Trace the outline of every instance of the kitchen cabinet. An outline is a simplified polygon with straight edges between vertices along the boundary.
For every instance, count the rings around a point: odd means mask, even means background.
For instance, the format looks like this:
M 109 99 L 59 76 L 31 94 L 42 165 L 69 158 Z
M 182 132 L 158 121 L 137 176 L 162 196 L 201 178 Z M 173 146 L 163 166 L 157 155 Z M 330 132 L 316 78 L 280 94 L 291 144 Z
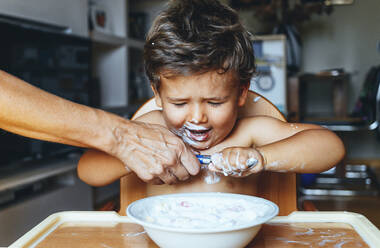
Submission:
M 23 164 L 15 164 L 11 167 L 3 167 L 0 174 L 0 246 L 8 246 L 27 231 L 49 215 L 58 211 L 84 210 L 89 211 L 93 210 L 93 197 L 91 187 L 80 181 L 76 174 L 76 166 L 79 159 L 79 154 L 72 154 L 58 158 L 51 158 L 38 161 L 30 161 Z
M 290 104 L 290 118 L 295 121 L 300 121 L 309 122 L 341 120 L 347 118 L 347 98 L 348 92 L 349 74 L 345 73 L 335 75 L 315 74 L 306 74 L 298 75 L 297 79 L 294 77 L 289 80 L 289 86 L 288 97 Z M 318 92 L 318 94 L 311 94 L 311 92 Z
M 88 0 L 64 0 L 66 1 L 56 0 L 0 0 L 0 14 L 24 19 L 48 24 L 59 27 L 71 29 L 72 33 L 79 36 L 88 37 L 88 20 L 87 16 L 88 8 Z
M 347 104 L 348 86 L 350 79 L 350 74 L 337 70 L 326 71 L 316 74 L 304 74 L 297 77 L 290 78 L 288 87 L 289 113 L 288 119 L 291 121 L 302 122 L 308 122 L 322 125 L 334 131 L 366 131 L 379 130 L 380 107 L 380 85 L 378 79 L 380 75 L 380 67 L 372 67 L 368 74 L 359 97 L 351 114 L 347 114 Z M 330 82 L 330 90 L 324 87 Z M 313 82 L 314 88 L 311 87 Z
M 92 70 L 93 78 L 97 79 L 100 87 L 100 107 L 106 107 L 125 106 L 128 104 L 127 89 L 128 80 L 127 55 L 126 19 L 127 9 L 127 1 L 123 0 L 114 0 L 110 1 L 100 0 L 93 0 L 88 2 L 90 18 L 92 28 L 88 33 L 93 42 L 92 61 L 93 66 Z M 104 29 L 94 22 L 98 21 L 94 15 L 94 10 L 104 11 L 102 17 L 104 20 Z
M 64 1 L 56 0 L 2 0 L 0 3 L 0 15 L 21 19 L 23 23 L 28 24 L 37 23 L 39 27 L 45 25 L 58 31 L 64 31 L 76 35 L 84 37 L 89 37 L 93 42 L 92 75 L 97 81 L 101 90 L 100 99 L 100 107 L 115 107 L 126 106 L 131 103 L 129 96 L 135 97 L 142 89 L 135 89 L 136 83 L 140 83 L 141 80 L 145 80 L 143 99 L 149 98 L 152 95 L 149 88 L 149 84 L 146 80 L 142 65 L 142 52 L 144 43 L 143 39 L 148 27 L 157 13 L 162 7 L 166 1 L 107 0 L 68 0 Z M 105 12 L 106 28 L 99 28 L 89 29 L 93 15 L 94 5 Z M 143 26 L 134 24 L 128 25 L 129 20 L 128 15 L 132 15 L 137 12 L 146 14 L 146 21 Z M 131 27 L 142 34 L 138 37 L 130 37 L 128 31 Z M 127 92 L 132 88 L 135 92 Z
M 127 77 L 128 73 L 125 68 L 127 68 L 126 29 L 126 0 L 117 0 L 103 1 L 99 0 L 91 2 L 102 6 L 106 11 L 108 22 L 111 25 L 110 32 L 89 31 L 89 13 L 91 13 L 90 4 L 90 0 L 68 0 L 64 1 L 56 0 L 2 0 L 0 3 L 0 14 L 9 17 L 17 18 L 27 25 L 31 25 L 36 21 L 38 27 L 44 27 L 44 25 L 55 30 L 85 37 L 90 37 L 94 43 L 92 65 L 93 77 L 99 79 L 101 90 L 101 106 L 115 106 L 127 104 Z
M 107 11 L 107 16 L 111 16 L 110 27 L 105 31 L 93 29 L 90 33 L 90 37 L 94 41 L 93 54 L 93 76 L 99 80 L 101 91 L 101 107 L 107 109 L 124 106 L 135 106 L 135 108 L 153 95 L 150 89 L 148 80 L 145 76 L 142 58 L 145 34 L 159 10 L 163 8 L 165 1 L 146 1 L 124 0 L 114 0 L 110 1 L 102 0 L 92 0 L 90 3 L 90 13 L 92 8 L 91 4 L 100 5 Z M 138 31 L 139 35 L 135 35 Z
M 153 96 L 153 93 L 150 87 L 150 83 L 145 74 L 143 63 L 143 51 L 146 35 L 153 22 L 154 18 L 158 15 L 161 10 L 165 8 L 167 1 L 161 0 L 147 0 L 145 1 L 129 0 L 127 24 L 128 22 L 127 33 L 128 39 L 127 43 L 128 47 L 128 94 L 129 104 L 133 106 L 139 106 Z

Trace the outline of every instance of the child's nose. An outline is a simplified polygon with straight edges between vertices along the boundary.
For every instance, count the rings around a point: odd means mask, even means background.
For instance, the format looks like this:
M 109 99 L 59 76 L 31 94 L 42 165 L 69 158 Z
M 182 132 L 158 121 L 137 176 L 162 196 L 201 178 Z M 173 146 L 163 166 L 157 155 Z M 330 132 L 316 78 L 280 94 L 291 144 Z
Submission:
M 191 117 L 191 121 L 195 123 L 203 123 L 207 122 L 207 115 L 201 106 L 195 106 L 192 108 Z

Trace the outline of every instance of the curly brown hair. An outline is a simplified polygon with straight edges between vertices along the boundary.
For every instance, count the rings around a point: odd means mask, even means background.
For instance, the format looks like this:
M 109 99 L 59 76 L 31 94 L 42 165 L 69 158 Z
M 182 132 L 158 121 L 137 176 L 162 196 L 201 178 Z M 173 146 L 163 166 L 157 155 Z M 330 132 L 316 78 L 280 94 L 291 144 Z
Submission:
M 161 12 L 156 18 L 147 36 L 144 48 L 144 60 L 146 73 L 150 81 L 156 89 L 159 89 L 160 83 L 160 75 L 167 73 L 171 75 L 191 75 L 197 73 L 202 73 L 213 70 L 223 73 L 233 70 L 239 79 L 239 84 L 248 84 L 255 71 L 254 57 L 250 33 L 244 28 L 240 21 L 237 13 L 229 7 L 222 4 L 216 0 L 171 0 L 168 5 L 167 9 Z

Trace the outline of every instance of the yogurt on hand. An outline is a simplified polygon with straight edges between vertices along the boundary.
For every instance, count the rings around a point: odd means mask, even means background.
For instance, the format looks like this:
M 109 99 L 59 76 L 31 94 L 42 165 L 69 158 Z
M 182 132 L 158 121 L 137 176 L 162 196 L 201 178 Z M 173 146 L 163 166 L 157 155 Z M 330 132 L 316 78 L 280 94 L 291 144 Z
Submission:
M 149 207 L 150 208 L 145 210 L 142 217 L 145 221 L 162 226 L 182 229 L 201 229 L 233 227 L 252 223 L 256 218 L 265 216 L 270 209 L 270 207 L 262 203 L 257 203 L 244 199 L 240 199 L 233 197 L 211 197 L 171 197 L 173 198 L 167 197 L 163 198 L 157 197 Z

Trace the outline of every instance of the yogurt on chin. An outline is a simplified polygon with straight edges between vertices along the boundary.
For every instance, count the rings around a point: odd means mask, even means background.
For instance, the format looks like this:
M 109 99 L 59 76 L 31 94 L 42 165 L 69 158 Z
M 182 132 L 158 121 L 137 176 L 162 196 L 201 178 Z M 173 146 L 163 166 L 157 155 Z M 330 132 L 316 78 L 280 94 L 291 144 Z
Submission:
M 270 210 L 270 206 L 263 203 L 257 203 L 249 200 L 232 197 L 217 197 L 211 196 L 209 197 L 162 197 L 158 197 L 147 207 L 146 207 L 139 217 L 147 222 L 161 226 L 182 229 L 199 229 L 222 228 L 227 228 L 249 224 L 256 220 L 257 218 L 265 216 Z

